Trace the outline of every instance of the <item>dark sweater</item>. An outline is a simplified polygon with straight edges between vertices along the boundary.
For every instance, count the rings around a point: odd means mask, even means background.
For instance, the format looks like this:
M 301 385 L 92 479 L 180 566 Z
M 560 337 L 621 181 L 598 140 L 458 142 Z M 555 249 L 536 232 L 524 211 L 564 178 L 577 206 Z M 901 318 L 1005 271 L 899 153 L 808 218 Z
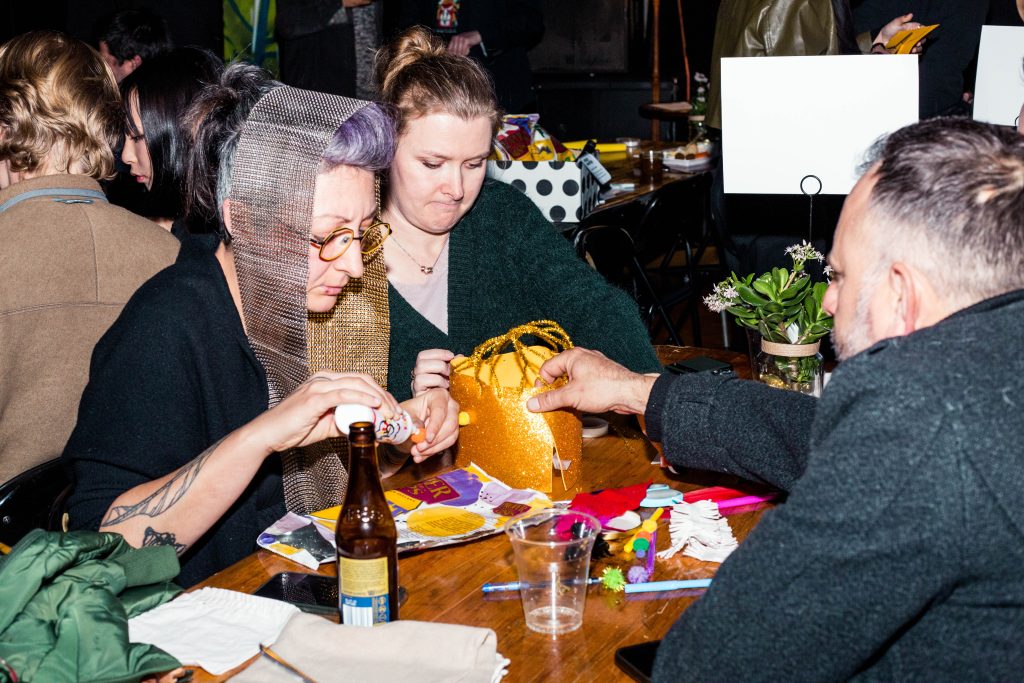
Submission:
M 652 393 L 646 420 L 651 435 L 661 439 L 673 464 L 732 471 L 789 489 L 788 501 L 768 513 L 721 568 L 710 591 L 686 611 L 664 639 L 655 666 L 655 681 L 694 680 L 1018 680 L 1024 667 L 1024 508 L 1019 503 L 1024 484 L 1024 358 L 1018 348 L 1024 336 L 1024 289 L 983 302 L 908 336 L 886 340 L 840 365 L 818 403 L 749 382 L 706 375 L 660 377 Z
M 961 114 L 967 111 L 962 99 L 965 86 L 964 71 L 977 55 L 982 25 L 985 21 L 988 3 L 983 0 L 863 0 L 853 5 L 857 31 L 869 31 L 873 37 L 887 23 L 895 17 L 913 12 L 913 21 L 926 25 L 939 24 L 939 28 L 929 35 L 919 58 L 919 112 L 922 119 L 936 116 Z
M 494 336 L 505 334 L 511 327 L 547 318 L 561 324 L 576 345 L 596 349 L 637 372 L 653 372 L 661 369 L 635 303 L 624 291 L 614 288 L 576 256 L 568 242 L 552 228 L 532 202 L 519 191 L 506 184 L 488 180 L 474 206 L 452 230 L 449 246 L 448 307 L 448 332 L 447 336 L 421 315 L 389 284 L 391 336 L 388 389 L 399 401 L 410 397 L 410 375 L 419 351 L 436 347 L 469 356 L 477 345 Z
M 96 529 L 113 500 L 128 489 L 163 476 L 189 462 L 216 441 L 268 409 L 268 391 L 264 372 L 248 343 L 222 271 L 213 254 L 217 241 L 214 235 L 193 235 L 184 242 L 177 262 L 142 285 L 95 348 L 88 383 L 81 400 L 78 421 L 62 457 L 71 466 L 77 483 L 68 505 L 72 528 Z M 253 552 L 258 533 L 285 513 L 278 457 L 266 461 L 244 493 L 214 527 L 182 556 L 181 584 L 188 587 Z

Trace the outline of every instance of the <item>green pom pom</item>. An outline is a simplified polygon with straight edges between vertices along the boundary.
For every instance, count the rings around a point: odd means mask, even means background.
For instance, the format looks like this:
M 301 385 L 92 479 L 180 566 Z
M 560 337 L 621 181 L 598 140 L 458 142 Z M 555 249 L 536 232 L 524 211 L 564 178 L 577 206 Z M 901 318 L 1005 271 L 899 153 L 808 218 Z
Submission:
M 626 583 L 626 579 L 621 569 L 616 567 L 607 567 L 602 571 L 601 578 L 601 582 L 604 587 L 610 590 L 619 592 L 624 591 L 624 587 Z

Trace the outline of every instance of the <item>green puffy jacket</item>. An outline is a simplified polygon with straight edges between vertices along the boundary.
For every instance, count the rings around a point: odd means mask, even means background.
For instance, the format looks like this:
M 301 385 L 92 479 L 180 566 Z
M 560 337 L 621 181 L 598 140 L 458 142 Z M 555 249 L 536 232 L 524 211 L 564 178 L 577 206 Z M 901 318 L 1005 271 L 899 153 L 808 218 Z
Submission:
M 0 683 L 22 682 L 61 683 L 67 681 L 134 682 L 147 675 L 172 670 L 181 665 L 174 657 L 151 645 L 128 643 L 128 619 L 171 599 L 182 590 L 170 582 L 179 572 L 179 563 L 171 546 L 133 548 L 118 534 L 87 532 L 60 533 L 37 530 L 31 532 L 5 557 L 0 557 Z

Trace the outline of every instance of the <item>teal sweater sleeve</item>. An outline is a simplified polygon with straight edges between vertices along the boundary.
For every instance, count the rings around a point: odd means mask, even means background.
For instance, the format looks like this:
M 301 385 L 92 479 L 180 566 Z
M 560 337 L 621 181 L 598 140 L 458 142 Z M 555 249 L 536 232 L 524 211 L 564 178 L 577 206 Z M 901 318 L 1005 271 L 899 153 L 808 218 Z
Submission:
M 567 240 L 559 234 L 525 195 L 508 185 L 494 181 L 486 181 L 476 204 L 451 232 L 449 251 L 448 333 L 447 337 L 411 308 L 394 289 L 390 287 L 391 335 L 388 389 L 400 400 L 409 396 L 411 372 L 419 350 L 442 347 L 467 356 L 478 344 L 515 326 L 544 318 L 561 324 L 576 345 L 595 349 L 637 372 L 652 372 L 661 369 L 636 305 L 627 293 L 611 285 L 576 256 Z

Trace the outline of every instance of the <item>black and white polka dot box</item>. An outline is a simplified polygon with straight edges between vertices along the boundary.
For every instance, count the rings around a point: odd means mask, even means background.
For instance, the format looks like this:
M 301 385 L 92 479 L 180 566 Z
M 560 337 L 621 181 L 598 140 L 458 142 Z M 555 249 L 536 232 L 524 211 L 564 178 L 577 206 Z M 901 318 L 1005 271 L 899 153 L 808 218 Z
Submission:
M 553 223 L 579 222 L 595 209 L 598 203 L 600 187 L 593 175 L 587 170 L 570 161 L 529 161 L 489 160 L 487 164 L 487 176 L 511 185 L 524 193 L 536 204 L 547 219 Z

